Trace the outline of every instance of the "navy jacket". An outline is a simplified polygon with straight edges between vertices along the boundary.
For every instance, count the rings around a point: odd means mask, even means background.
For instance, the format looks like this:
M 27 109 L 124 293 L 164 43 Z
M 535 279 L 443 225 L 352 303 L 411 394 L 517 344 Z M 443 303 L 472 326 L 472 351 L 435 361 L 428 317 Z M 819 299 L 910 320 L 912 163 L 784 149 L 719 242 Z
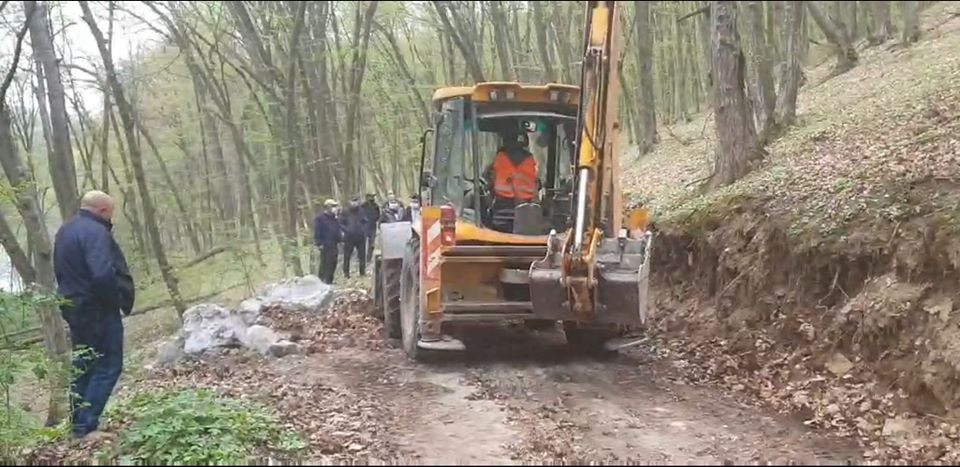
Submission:
M 314 235 L 315 245 L 319 247 L 336 246 L 342 239 L 341 227 L 335 215 L 331 213 L 321 213 L 314 219 Z
M 380 219 L 381 213 L 379 206 L 373 202 L 365 201 L 361 207 L 366 223 L 366 233 L 368 236 L 372 236 L 376 234 L 377 224 Z
M 343 232 L 347 237 L 356 238 L 367 236 L 369 221 L 360 206 L 352 206 L 345 209 L 340 216 L 340 222 Z
M 65 318 L 71 325 L 79 321 L 86 321 L 120 311 L 128 315 L 133 309 L 135 294 L 134 284 L 124 255 L 112 235 L 112 224 L 88 211 L 81 210 L 60 228 L 55 237 L 54 254 L 54 266 L 60 297 L 69 301 L 60 307 Z

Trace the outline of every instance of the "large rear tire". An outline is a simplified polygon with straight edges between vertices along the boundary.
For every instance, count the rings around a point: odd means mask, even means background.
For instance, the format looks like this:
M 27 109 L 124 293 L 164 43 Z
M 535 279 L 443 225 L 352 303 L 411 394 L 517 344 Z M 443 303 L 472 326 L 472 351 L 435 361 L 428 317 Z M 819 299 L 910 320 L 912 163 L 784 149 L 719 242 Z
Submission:
M 403 265 L 403 260 L 391 259 L 379 261 L 381 278 L 383 316 L 384 322 L 384 334 L 387 339 L 399 339 L 402 337 L 401 330 L 401 277 Z
M 372 282 L 375 308 L 377 317 L 382 320 L 385 318 L 385 304 L 383 290 L 383 282 L 381 261 L 381 257 L 378 255 L 373 258 L 373 271 Z
M 402 347 L 406 355 L 412 360 L 421 361 L 426 357 L 426 351 L 417 346 L 421 336 L 419 324 L 420 306 L 420 248 L 419 239 L 415 236 L 409 240 L 404 256 L 400 284 L 400 307 L 401 335 Z

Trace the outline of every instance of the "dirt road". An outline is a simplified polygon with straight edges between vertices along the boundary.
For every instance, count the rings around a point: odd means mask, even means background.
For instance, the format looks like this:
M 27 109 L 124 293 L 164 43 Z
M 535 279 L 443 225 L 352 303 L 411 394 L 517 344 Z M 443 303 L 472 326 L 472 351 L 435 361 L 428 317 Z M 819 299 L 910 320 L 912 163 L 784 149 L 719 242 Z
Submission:
M 346 422 L 326 420 L 316 429 L 342 438 L 338 445 L 331 440 L 314 462 L 357 460 L 391 463 L 401 461 L 428 464 L 602 463 L 668 463 L 672 464 L 765 463 L 841 464 L 858 459 L 856 446 L 809 431 L 798 421 L 775 415 L 708 388 L 698 388 L 683 383 L 682 372 L 669 358 L 657 357 L 653 348 L 643 347 L 602 359 L 570 354 L 565 347 L 562 334 L 487 327 L 479 340 L 467 341 L 469 352 L 429 364 L 412 364 L 395 348 L 365 349 L 350 345 L 285 361 L 270 372 L 279 378 L 305 386 L 323 385 L 339 397 L 326 399 L 324 411 L 340 414 L 327 403 L 355 410 Z

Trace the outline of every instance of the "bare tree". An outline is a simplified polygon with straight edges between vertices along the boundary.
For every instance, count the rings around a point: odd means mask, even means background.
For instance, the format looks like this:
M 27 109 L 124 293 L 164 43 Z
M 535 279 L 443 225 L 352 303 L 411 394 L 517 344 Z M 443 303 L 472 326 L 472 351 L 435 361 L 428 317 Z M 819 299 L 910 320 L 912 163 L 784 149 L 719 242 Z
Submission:
M 636 1 L 635 26 L 637 35 L 636 52 L 636 57 L 639 67 L 638 116 L 642 133 L 638 138 L 640 142 L 640 154 L 648 154 L 659 141 L 657 128 L 656 105 L 654 91 L 653 64 L 653 36 L 650 24 L 650 1 Z
M 6 95 L 19 62 L 24 37 L 33 18 L 38 12 L 35 4 L 25 4 L 26 19 L 23 27 L 17 35 L 14 55 L 11 66 L 0 83 L 0 164 L 11 186 L 18 187 L 15 191 L 15 205 L 23 220 L 34 259 L 33 263 L 19 244 L 5 217 L 0 212 L 0 241 L 18 274 L 28 283 L 36 283 L 41 293 L 51 296 L 55 295 L 56 281 L 54 272 L 50 236 L 40 208 L 39 197 L 28 171 L 20 156 L 12 134 L 10 114 L 6 102 Z M 47 299 L 37 307 L 47 357 L 65 369 L 69 362 L 70 344 L 55 301 Z M 50 396 L 46 423 L 51 426 L 57 424 L 67 415 L 67 371 L 58 371 L 50 381 Z
M 76 179 L 76 171 L 70 138 L 68 117 L 66 108 L 64 87 L 60 75 L 60 69 L 55 53 L 50 31 L 52 27 L 49 20 L 47 3 L 33 0 L 24 1 L 25 11 L 36 11 L 30 18 L 30 32 L 35 60 L 40 64 L 38 71 L 42 71 L 45 81 L 49 107 L 51 151 L 49 155 L 49 168 L 62 219 L 66 220 L 73 216 L 78 208 L 78 191 Z
M 786 43 L 785 58 L 778 96 L 777 109 L 777 124 L 783 126 L 792 125 L 796 119 L 796 104 L 801 76 L 801 57 L 803 36 L 802 31 L 802 19 L 805 11 L 801 1 L 787 1 L 785 6 L 786 28 Z
M 513 68 L 509 44 L 509 25 L 506 15 L 503 10 L 503 6 L 501 0 L 492 0 L 487 2 L 494 31 L 494 41 L 496 48 L 496 53 L 501 69 L 501 77 L 505 80 L 515 80 L 516 78 L 513 73 Z
M 476 45 L 480 42 L 477 37 L 470 34 L 472 29 L 453 6 L 452 2 L 436 0 L 432 2 L 446 34 L 460 51 L 466 63 L 467 68 L 474 82 L 482 82 L 486 81 Z
M 814 1 L 806 1 L 805 4 L 812 17 L 818 26 L 824 33 L 828 42 L 834 47 L 837 60 L 831 76 L 836 76 L 852 69 L 858 62 L 859 56 L 853 43 L 842 22 L 835 18 L 827 17 Z
M 886 0 L 868 1 L 871 8 L 872 23 L 871 27 L 873 34 L 870 39 L 870 44 L 875 45 L 883 44 L 895 35 L 895 29 L 891 21 L 890 6 L 890 2 Z M 814 2 L 807 2 L 812 4 Z
M 773 130 L 774 132 L 776 99 L 775 85 L 772 70 L 771 46 L 767 41 L 767 37 L 765 31 L 763 6 L 758 0 L 747 1 L 747 8 L 750 22 L 751 40 L 753 51 L 753 63 L 757 77 L 757 104 L 754 111 L 758 124 L 758 136 L 761 142 L 767 142 Z
M 547 40 L 547 29 L 543 9 L 543 1 L 531 1 L 530 6 L 532 13 L 536 31 L 538 45 L 538 49 L 540 53 L 541 64 L 543 67 L 543 79 L 547 82 L 555 82 L 557 77 L 550 54 L 550 41 Z
M 763 154 L 757 143 L 757 138 L 745 91 L 745 59 L 741 49 L 737 28 L 735 1 L 712 1 L 710 10 L 713 51 L 712 58 L 712 67 L 714 75 L 714 104 L 718 145 L 714 172 L 707 185 L 711 188 L 728 185 L 741 178 L 749 172 L 752 164 L 763 158 Z
M 914 43 L 919 39 L 920 33 L 918 22 L 918 0 L 906 0 L 902 2 L 904 19 L 904 28 L 902 36 L 902 44 L 907 45 Z
M 184 303 L 180 294 L 178 282 L 168 261 L 162 241 L 155 208 L 148 186 L 138 139 L 136 134 L 134 110 L 127 100 L 102 33 L 98 27 L 86 0 L 78 2 L 83 12 L 83 19 L 88 26 L 96 42 L 106 73 L 106 79 L 115 101 L 123 128 L 134 176 L 136 180 L 143 208 L 144 219 L 158 266 L 175 308 L 181 316 L 185 310 Z

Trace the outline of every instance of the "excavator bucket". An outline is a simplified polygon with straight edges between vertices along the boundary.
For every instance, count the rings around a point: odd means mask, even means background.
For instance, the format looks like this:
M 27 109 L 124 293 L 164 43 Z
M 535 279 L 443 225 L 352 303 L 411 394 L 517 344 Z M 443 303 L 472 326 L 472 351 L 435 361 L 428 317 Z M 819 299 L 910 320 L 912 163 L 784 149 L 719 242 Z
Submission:
M 551 235 L 546 258 L 532 264 L 530 272 L 530 291 L 533 307 L 537 315 L 563 320 L 632 326 L 645 324 L 649 316 L 648 298 L 649 260 L 652 235 L 648 231 L 633 238 L 609 238 L 602 240 L 597 251 L 596 285 L 592 294 L 592 305 L 578 311 L 572 305 L 569 283 L 587 279 L 579 277 L 564 278 L 562 249 L 563 239 L 557 235 Z

